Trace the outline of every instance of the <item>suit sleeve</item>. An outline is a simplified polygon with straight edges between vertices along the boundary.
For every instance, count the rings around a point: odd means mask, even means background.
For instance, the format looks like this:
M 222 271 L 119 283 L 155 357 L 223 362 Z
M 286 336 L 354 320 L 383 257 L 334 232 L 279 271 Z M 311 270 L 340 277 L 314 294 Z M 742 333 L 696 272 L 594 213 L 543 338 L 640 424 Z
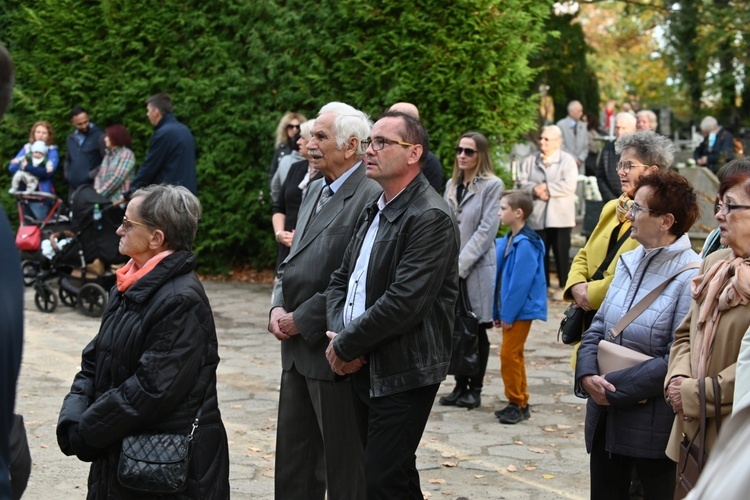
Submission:
M 416 217 L 410 227 L 404 227 L 402 237 L 406 238 L 403 251 L 397 258 L 393 279 L 385 292 L 361 315 L 349 323 L 333 342 L 334 348 L 340 358 L 349 361 L 370 352 L 391 339 L 409 332 L 430 312 L 441 287 L 456 259 L 457 248 L 449 242 L 455 242 L 456 234 L 455 222 L 441 210 L 431 209 Z M 341 293 L 347 293 L 337 271 L 336 295 L 340 306 Z M 378 251 L 376 242 L 372 252 Z

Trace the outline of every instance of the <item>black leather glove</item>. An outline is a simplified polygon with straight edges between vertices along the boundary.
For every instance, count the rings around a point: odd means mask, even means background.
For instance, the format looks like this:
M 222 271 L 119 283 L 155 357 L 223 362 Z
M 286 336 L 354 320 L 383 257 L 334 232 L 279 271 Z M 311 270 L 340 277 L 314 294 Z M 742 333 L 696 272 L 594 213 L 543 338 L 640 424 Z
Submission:
M 79 424 L 76 423 L 69 426 L 67 430 L 68 438 L 72 449 L 79 460 L 86 462 L 92 462 L 105 454 L 105 449 L 96 448 L 88 445 L 79 432 Z

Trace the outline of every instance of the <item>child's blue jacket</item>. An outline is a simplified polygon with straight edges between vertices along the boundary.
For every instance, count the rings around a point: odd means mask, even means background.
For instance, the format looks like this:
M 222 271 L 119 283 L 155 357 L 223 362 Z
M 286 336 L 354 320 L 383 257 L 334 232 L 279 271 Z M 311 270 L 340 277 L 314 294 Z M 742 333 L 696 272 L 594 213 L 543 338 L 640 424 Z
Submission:
M 518 320 L 547 320 L 547 289 L 544 268 L 545 247 L 543 241 L 536 232 L 525 225 L 513 240 L 506 259 L 504 255 L 510 232 L 505 237 L 496 239 L 497 271 L 493 309 L 493 319 L 511 324 Z

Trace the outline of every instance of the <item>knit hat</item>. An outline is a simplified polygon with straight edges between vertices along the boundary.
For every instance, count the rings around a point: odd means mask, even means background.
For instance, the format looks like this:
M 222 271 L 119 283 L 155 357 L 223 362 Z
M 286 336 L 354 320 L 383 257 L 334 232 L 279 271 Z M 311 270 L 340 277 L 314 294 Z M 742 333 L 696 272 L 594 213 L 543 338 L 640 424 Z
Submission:
M 44 141 L 39 140 L 34 142 L 31 147 L 31 152 L 34 153 L 41 153 L 46 154 L 48 150 L 48 148 Z

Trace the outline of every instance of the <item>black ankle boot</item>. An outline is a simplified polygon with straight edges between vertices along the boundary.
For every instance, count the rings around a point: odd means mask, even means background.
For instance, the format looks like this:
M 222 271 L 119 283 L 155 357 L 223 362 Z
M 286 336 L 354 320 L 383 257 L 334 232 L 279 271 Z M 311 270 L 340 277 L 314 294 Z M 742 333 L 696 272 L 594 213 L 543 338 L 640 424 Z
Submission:
M 454 404 L 459 407 L 472 409 L 481 406 L 481 388 L 476 388 L 470 387 Z
M 464 395 L 467 389 L 465 385 L 457 383 L 452 392 L 447 396 L 443 396 L 439 398 L 439 404 L 446 406 L 454 406 L 459 399 Z

